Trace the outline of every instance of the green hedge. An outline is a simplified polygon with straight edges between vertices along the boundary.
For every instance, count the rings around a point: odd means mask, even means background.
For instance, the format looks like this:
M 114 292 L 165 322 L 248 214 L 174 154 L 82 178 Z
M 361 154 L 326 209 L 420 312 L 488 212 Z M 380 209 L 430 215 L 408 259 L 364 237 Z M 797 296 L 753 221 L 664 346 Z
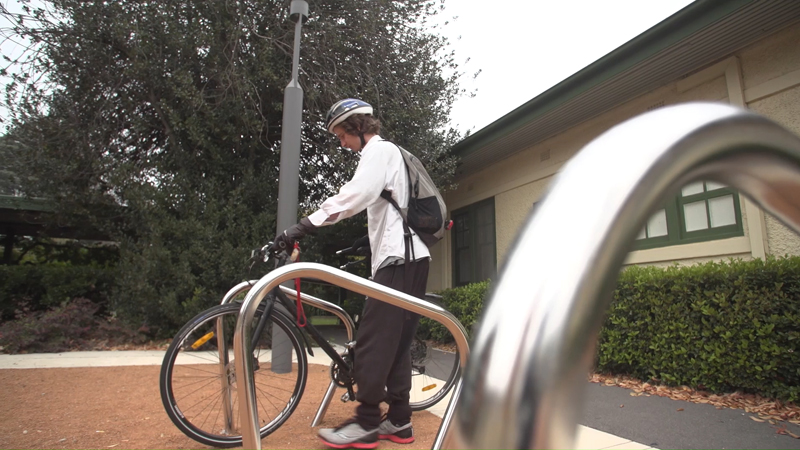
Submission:
M 0 319 L 7 320 L 12 319 L 16 311 L 24 308 L 35 311 L 54 307 L 76 298 L 84 298 L 101 305 L 107 304 L 114 279 L 114 269 L 90 266 L 50 265 L 19 265 L 17 266 L 0 266 Z
M 468 332 L 468 338 L 472 337 L 473 329 L 480 316 L 489 287 L 489 282 L 485 281 L 447 290 L 440 293 L 443 297 L 441 306 L 453 314 L 462 324 Z M 442 343 L 449 343 L 453 342 L 452 336 L 443 325 L 426 318 L 421 318 L 417 334 L 424 339 L 432 339 Z
M 674 385 L 686 385 L 715 392 L 745 391 L 788 401 L 800 401 L 800 257 L 747 261 L 735 260 L 682 267 L 630 267 L 622 272 L 599 339 L 596 368 L 600 372 L 632 376 L 640 379 Z M 470 333 L 481 312 L 489 284 L 485 282 L 443 291 L 445 307 L 459 319 Z M 419 326 L 431 339 L 444 340 L 449 334 L 437 323 L 423 319 Z
M 800 335 L 800 258 L 788 258 L 746 261 L 713 262 L 687 267 L 630 267 L 621 274 L 611 307 L 600 336 L 597 364 L 598 371 L 630 375 L 643 380 L 654 380 L 674 385 L 685 385 L 717 392 L 741 390 L 790 401 L 800 400 L 800 352 L 797 346 Z

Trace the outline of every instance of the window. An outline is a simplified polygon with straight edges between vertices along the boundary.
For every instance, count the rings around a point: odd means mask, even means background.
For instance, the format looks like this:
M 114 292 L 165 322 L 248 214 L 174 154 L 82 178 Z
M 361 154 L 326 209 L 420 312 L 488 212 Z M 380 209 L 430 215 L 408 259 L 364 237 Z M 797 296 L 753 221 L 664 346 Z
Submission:
M 453 237 L 453 286 L 460 286 L 493 278 L 496 273 L 495 213 L 494 204 L 494 198 L 473 204 L 453 212 L 452 217 L 454 222 Z
M 664 208 L 653 214 L 637 237 L 634 249 L 644 249 L 672 245 L 705 241 L 744 235 L 743 230 L 739 198 L 736 191 L 721 184 L 708 181 L 700 181 L 684 186 L 676 197 L 667 202 Z

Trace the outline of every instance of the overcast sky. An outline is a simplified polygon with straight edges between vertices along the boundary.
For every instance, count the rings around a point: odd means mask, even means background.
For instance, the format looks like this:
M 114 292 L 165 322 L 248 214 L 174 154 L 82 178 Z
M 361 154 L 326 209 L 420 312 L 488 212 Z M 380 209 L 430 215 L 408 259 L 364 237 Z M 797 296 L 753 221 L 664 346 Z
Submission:
M 464 75 L 461 80 L 461 86 L 476 93 L 474 98 L 463 97 L 455 103 L 451 116 L 451 124 L 462 132 L 471 129 L 474 133 L 587 66 L 691 3 L 689 0 L 502 0 L 446 0 L 446 9 L 439 19 L 451 21 L 443 28 L 443 34 L 449 38 Z M 472 75 L 479 70 L 480 74 L 473 80 Z
M 451 116 L 451 124 L 462 132 L 471 129 L 474 133 L 630 40 L 689 4 L 689 0 L 447 0 L 445 12 L 439 16 L 440 22 L 449 21 L 441 30 L 448 37 L 464 75 L 461 80 L 461 86 L 476 95 L 472 98 L 462 97 L 455 103 Z M 14 56 L 19 50 L 6 41 L 3 45 L 3 53 Z M 15 11 L 17 0 L 0 0 L 11 9 Z M 480 70 L 476 79 L 471 76 Z M 3 116 L 7 113 L 0 108 Z

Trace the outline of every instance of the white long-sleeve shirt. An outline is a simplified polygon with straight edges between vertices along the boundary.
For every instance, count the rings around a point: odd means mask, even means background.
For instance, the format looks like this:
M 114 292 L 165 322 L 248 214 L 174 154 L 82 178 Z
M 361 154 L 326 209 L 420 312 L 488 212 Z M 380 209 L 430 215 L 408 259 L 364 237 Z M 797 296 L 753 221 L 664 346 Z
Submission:
M 379 196 L 384 189 L 390 191 L 393 198 L 402 209 L 408 206 L 409 197 L 408 178 L 403 158 L 397 146 L 375 135 L 360 152 L 360 159 L 353 178 L 339 189 L 339 193 L 325 200 L 319 210 L 307 217 L 316 226 L 327 226 L 357 214 L 366 209 L 368 221 L 368 231 L 371 249 L 373 275 L 387 259 L 405 259 L 405 243 L 402 217 L 388 201 Z M 413 250 L 409 249 L 415 259 L 429 258 L 430 254 L 427 247 L 415 233 L 412 238 Z

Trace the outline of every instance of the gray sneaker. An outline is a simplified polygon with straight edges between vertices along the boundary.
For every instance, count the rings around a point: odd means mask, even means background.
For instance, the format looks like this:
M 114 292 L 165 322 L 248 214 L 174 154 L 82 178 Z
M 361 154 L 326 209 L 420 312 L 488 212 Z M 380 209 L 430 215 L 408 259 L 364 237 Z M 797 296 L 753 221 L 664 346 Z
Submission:
M 347 421 L 335 428 L 324 428 L 319 430 L 318 434 L 322 442 L 329 447 L 339 449 L 347 448 L 364 449 L 373 449 L 377 448 L 379 444 L 378 435 L 378 429 L 370 430 L 365 430 L 362 426 L 352 419 Z
M 413 433 L 413 429 L 410 422 L 404 425 L 398 426 L 392 423 L 389 419 L 385 419 L 380 424 L 378 430 L 378 435 L 379 439 L 384 440 L 388 439 L 393 442 L 401 444 L 406 444 L 413 443 L 415 439 Z

